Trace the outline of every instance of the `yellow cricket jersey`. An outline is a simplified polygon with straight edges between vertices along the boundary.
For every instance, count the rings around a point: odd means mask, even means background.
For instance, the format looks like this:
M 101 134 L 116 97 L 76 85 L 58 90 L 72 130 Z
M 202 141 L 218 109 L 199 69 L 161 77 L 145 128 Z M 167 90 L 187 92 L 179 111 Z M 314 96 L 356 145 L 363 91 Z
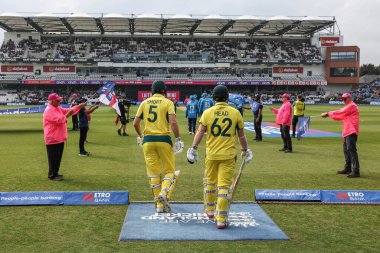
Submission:
M 166 99 L 163 95 L 159 94 L 154 94 L 153 96 L 147 99 L 141 103 L 135 116 L 143 120 L 144 124 L 144 128 L 143 133 L 145 135 L 170 135 L 169 120 L 169 114 L 175 114 L 174 106 L 173 102 L 168 99 Z
M 295 101 L 293 105 L 294 107 L 294 113 L 292 113 L 296 116 L 303 116 L 305 111 L 305 106 L 304 102 L 298 100 L 296 101 Z
M 212 160 L 225 160 L 234 158 L 236 155 L 236 151 L 235 147 L 236 143 L 236 131 L 243 128 L 244 126 L 243 118 L 238 110 L 230 106 L 224 102 L 217 102 L 214 106 L 204 111 L 199 122 L 206 127 L 207 132 L 206 149 L 206 153 L 207 159 Z

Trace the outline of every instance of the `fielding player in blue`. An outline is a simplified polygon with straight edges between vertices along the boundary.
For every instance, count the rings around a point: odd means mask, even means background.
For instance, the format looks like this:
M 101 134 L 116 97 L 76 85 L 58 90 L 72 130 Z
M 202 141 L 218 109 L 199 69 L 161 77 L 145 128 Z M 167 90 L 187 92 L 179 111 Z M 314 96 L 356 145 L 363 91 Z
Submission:
M 156 212 L 160 213 L 165 212 L 170 212 L 169 198 L 175 186 L 175 154 L 180 153 L 183 149 L 184 145 L 181 139 L 178 124 L 175 115 L 174 106 L 173 102 L 165 98 L 166 87 L 163 81 L 155 81 L 152 86 L 152 92 L 153 96 L 142 102 L 138 109 L 133 125 L 138 135 L 137 140 L 138 145 L 142 145 L 146 164 L 147 172 L 155 202 Z M 175 136 L 175 143 L 173 148 L 169 124 Z M 144 123 L 144 129 L 142 133 L 140 123 L 142 119 Z M 163 179 L 160 178 L 163 173 Z
M 227 104 L 228 94 L 227 86 L 219 85 L 213 89 L 213 99 L 217 102 L 214 106 L 206 110 L 201 117 L 199 127 L 194 139 L 192 147 L 187 150 L 187 158 L 190 163 L 198 162 L 198 156 L 197 147 L 204 135 L 207 131 L 205 169 L 204 210 L 208 217 L 213 219 L 216 214 L 217 228 L 222 229 L 227 227 L 228 221 L 229 193 L 236 161 L 236 131 L 242 151 L 243 158 L 248 162 L 253 158 L 252 150 L 248 150 L 246 138 L 244 134 L 244 126 L 243 119 L 239 111 Z
M 199 116 L 202 116 L 203 112 L 214 105 L 214 100 L 210 97 L 209 97 L 207 93 L 203 93 L 201 98 L 198 104 L 199 112 Z
M 198 109 L 198 103 L 195 99 L 195 96 L 193 95 L 190 96 L 190 100 L 187 104 L 186 109 L 186 117 L 188 120 L 188 126 L 189 134 L 194 134 L 196 129 L 196 123 L 199 112 Z

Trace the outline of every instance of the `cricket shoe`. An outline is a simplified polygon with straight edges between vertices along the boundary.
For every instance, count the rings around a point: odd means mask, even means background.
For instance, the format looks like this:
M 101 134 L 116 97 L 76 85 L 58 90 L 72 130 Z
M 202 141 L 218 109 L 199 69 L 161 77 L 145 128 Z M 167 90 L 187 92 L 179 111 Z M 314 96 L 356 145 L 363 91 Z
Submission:
M 163 206 L 163 212 L 165 213 L 169 213 L 171 212 L 171 208 L 168 201 L 167 196 L 164 194 L 160 193 L 156 200 L 158 202 L 162 204 Z
M 215 215 L 215 211 L 211 211 L 205 210 L 205 213 L 209 219 L 213 219 Z
M 164 213 L 164 207 L 162 206 L 158 207 L 156 207 L 156 213 Z
M 228 226 L 228 222 L 227 221 L 221 222 L 222 221 L 217 221 L 217 228 L 220 229 L 224 229 Z

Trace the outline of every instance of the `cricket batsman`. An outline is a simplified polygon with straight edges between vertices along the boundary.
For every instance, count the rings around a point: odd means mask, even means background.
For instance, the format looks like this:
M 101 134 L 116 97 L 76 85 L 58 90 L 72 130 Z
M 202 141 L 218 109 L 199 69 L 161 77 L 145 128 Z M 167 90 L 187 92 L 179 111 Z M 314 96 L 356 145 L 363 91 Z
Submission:
M 175 114 L 174 105 L 172 101 L 164 97 L 166 91 L 166 87 L 163 81 L 157 81 L 152 84 L 152 92 L 153 96 L 142 102 L 139 107 L 133 125 L 138 135 L 137 139 L 137 143 L 142 146 L 146 165 L 147 173 L 154 198 L 156 210 L 157 213 L 167 213 L 172 211 L 169 204 L 169 197 L 175 186 L 175 154 L 182 152 L 184 144 L 180 137 L 179 129 Z M 169 124 L 175 136 L 175 142 L 174 147 L 171 138 Z M 144 129 L 142 133 L 140 123 L 142 119 L 144 123 Z
M 228 223 L 228 213 L 230 188 L 236 161 L 236 138 L 235 136 L 237 131 L 238 138 L 241 148 L 243 157 L 248 163 L 253 157 L 253 153 L 247 146 L 247 142 L 244 133 L 244 126 L 243 119 L 239 111 L 227 104 L 228 94 L 227 86 L 219 85 L 214 88 L 212 96 L 216 103 L 214 106 L 204 111 L 199 122 L 200 124 L 193 141 L 192 147 L 187 150 L 187 158 L 190 164 L 198 161 L 198 154 L 197 147 L 204 135 L 207 131 L 206 149 L 204 189 L 204 206 L 206 215 L 210 218 L 216 218 L 217 228 L 222 229 L 226 228 Z

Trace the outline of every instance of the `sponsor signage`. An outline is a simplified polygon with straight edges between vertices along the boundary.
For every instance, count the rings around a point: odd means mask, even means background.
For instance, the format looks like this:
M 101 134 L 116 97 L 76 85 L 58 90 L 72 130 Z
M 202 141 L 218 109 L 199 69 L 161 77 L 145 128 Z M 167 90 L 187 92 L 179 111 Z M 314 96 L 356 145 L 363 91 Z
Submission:
M 345 203 L 350 204 L 354 203 L 361 204 L 380 204 L 380 191 L 376 190 L 268 190 L 256 189 L 255 192 L 256 200 L 259 201 L 313 201 L 327 203 Z
M 42 106 L 40 107 L 21 108 L 14 108 L 10 109 L 0 110 L 0 115 L 4 115 L 19 114 L 26 114 L 39 113 L 43 113 L 46 107 L 44 106 Z
M 165 80 L 165 85 L 216 85 L 220 84 L 227 85 L 271 85 L 273 81 L 201 81 L 193 80 L 195 81 L 189 80 L 191 81 L 185 80 Z M 81 84 L 85 84 L 102 85 L 108 82 L 104 80 L 38 80 L 26 79 L 28 80 L 23 80 L 23 84 Z M 115 80 L 115 85 L 151 85 L 153 82 L 153 80 Z
M 167 90 L 166 95 L 165 97 L 170 100 L 174 102 L 175 101 L 179 101 L 180 97 L 180 92 L 178 91 L 168 91 Z
M 76 71 L 76 70 L 75 66 L 43 66 L 43 72 L 50 72 L 48 73 L 55 72 L 68 72 L 75 73 Z
M 122 61 L 117 58 L 55 58 L 0 58 L 0 62 L 22 62 L 59 63 L 76 63 L 93 64 L 97 62 L 102 63 L 102 62 L 109 63 L 107 62 L 119 63 Z M 261 64 L 265 64 L 269 65 L 274 64 L 318 64 L 324 63 L 324 60 L 316 60 L 318 59 L 310 60 L 279 60 L 273 59 L 269 60 L 253 59 L 237 59 L 239 60 L 231 59 L 218 59 L 216 63 L 235 64 L 252 64 L 256 65 Z M 208 64 L 211 65 L 216 65 L 212 63 L 208 63 L 200 62 L 195 64 L 191 63 L 187 64 L 184 62 L 180 64 L 172 63 L 160 63 L 160 66 L 165 67 L 165 66 L 176 67 L 180 67 L 183 65 L 198 65 L 202 67 Z M 137 63 L 138 64 L 150 64 L 143 61 Z M 125 64 L 136 64 L 136 63 L 129 63 L 124 60 Z M 153 66 L 158 64 L 157 63 L 149 65 Z
M 281 132 L 279 127 L 280 126 L 274 123 L 264 122 L 262 124 L 262 133 L 265 137 L 276 138 L 280 138 L 281 136 Z M 301 137 L 341 137 L 341 134 L 330 132 L 319 130 L 313 129 L 309 129 L 307 133 Z M 252 132 L 255 132 L 253 122 L 244 122 L 244 126 L 245 130 Z
M 125 204 L 129 204 L 129 195 L 128 191 L 79 191 L 77 192 L 64 192 L 64 204 L 67 205 L 106 205 Z
M 256 191 L 255 189 L 255 194 L 256 200 L 261 201 L 259 200 L 272 201 L 317 201 L 317 202 L 321 201 L 321 194 L 320 190 L 265 190 L 257 189 Z
M 281 67 L 275 66 L 277 67 L 273 67 L 273 73 L 278 74 L 303 74 L 304 70 L 304 68 L 302 67 Z
M 33 80 L 27 79 L 29 80 L 23 80 L 22 83 L 25 84 L 58 84 L 57 81 L 47 80 Z
M 171 100 L 172 101 L 177 100 L 175 101 L 179 101 L 180 97 L 180 92 L 178 91 L 166 91 L 166 98 Z M 138 91 L 138 101 L 140 102 L 145 100 L 146 99 L 151 97 L 152 95 L 151 91 Z
M 327 85 L 327 81 L 288 81 L 284 80 L 270 81 L 201 81 L 193 80 L 195 81 L 179 80 L 165 80 L 165 85 L 220 85 L 218 84 L 225 85 Z M 75 85 L 79 85 L 83 84 L 88 85 L 103 85 L 109 81 L 103 80 L 36 80 L 28 79 L 26 80 L 22 80 L 23 84 L 59 84 L 66 85 L 70 84 Z M 150 85 L 154 82 L 151 80 L 115 80 L 115 85 Z
M 215 85 L 271 85 L 272 83 L 272 81 L 216 81 Z
M 321 46 L 324 47 L 328 47 L 335 46 L 335 45 L 340 43 L 340 37 L 322 37 L 320 38 L 321 44 Z
M 34 70 L 33 66 L 31 65 L 2 65 L 1 68 L 1 72 L 33 72 Z
M 281 80 L 277 80 L 272 82 L 273 85 L 327 85 L 327 81 L 291 81 Z
M 380 106 L 380 102 L 377 102 L 373 101 L 369 103 L 371 104 L 369 105 Z
M 128 207 L 128 211 L 120 234 L 119 241 L 142 240 L 146 240 L 150 241 L 157 240 L 193 240 L 197 241 L 202 240 L 209 240 L 213 241 L 224 240 L 238 240 L 289 239 L 270 218 L 258 204 L 244 204 L 236 203 L 231 206 L 228 219 L 228 231 L 215 231 L 215 225 L 216 221 L 212 218 L 208 218 L 204 211 L 201 203 L 188 203 L 182 204 L 172 203 L 172 213 L 154 213 L 154 204 L 150 203 L 143 204 L 137 203 L 133 203 Z
M 138 101 L 140 101 L 140 102 L 145 100 L 146 99 L 150 98 L 152 96 L 152 92 L 150 91 L 138 91 Z
M 0 196 L 0 205 L 11 205 L 9 206 L 18 205 L 62 205 L 63 203 L 63 192 L 2 192 Z
M 329 104 L 332 105 L 342 105 L 345 104 L 341 101 L 329 101 Z
M 322 193 L 322 202 L 327 203 L 353 203 L 380 204 L 380 191 L 370 190 L 323 190 Z

